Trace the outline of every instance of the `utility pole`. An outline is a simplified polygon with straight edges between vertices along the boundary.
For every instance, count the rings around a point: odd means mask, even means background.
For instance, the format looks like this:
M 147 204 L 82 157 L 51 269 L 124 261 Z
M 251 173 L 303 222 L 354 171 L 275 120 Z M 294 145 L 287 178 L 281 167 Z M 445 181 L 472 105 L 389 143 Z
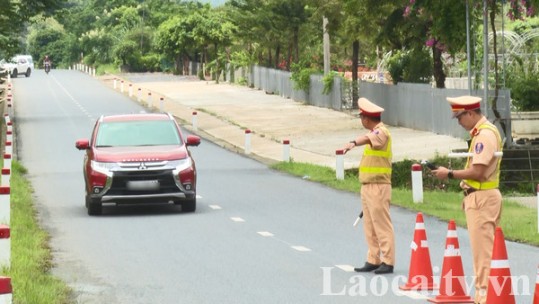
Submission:
M 484 95 L 483 99 L 485 102 L 485 106 L 484 113 L 488 113 L 487 110 L 489 102 L 488 97 L 488 72 L 489 67 L 488 62 L 488 49 L 489 51 L 488 44 L 488 9 L 487 0 L 483 0 L 483 38 L 483 52 L 484 60 L 483 64 L 484 72 Z
M 144 0 L 141 7 L 142 9 L 141 27 L 140 44 L 140 48 L 142 54 L 143 51 L 143 44 L 144 26 L 145 13 L 145 9 L 144 4 L 145 4 Z
M 469 0 L 466 0 L 466 24 L 467 44 L 467 64 L 468 84 L 468 91 L 470 96 L 471 94 L 472 87 L 471 70 L 471 64 L 470 59 L 471 61 L 470 40 L 470 27 L 469 6 Z
M 323 20 L 323 40 L 324 60 L 324 75 L 328 75 L 330 71 L 330 37 L 327 29 L 328 21 L 328 20 L 324 15 Z

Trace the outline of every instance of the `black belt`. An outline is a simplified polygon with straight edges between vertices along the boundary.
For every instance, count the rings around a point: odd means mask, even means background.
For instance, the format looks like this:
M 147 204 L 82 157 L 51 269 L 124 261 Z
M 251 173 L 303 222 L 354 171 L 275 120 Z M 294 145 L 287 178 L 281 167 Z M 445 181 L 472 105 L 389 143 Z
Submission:
M 473 188 L 467 188 L 469 189 L 465 189 L 463 190 L 464 196 L 467 196 L 471 194 L 472 193 L 477 191 L 477 189 Z

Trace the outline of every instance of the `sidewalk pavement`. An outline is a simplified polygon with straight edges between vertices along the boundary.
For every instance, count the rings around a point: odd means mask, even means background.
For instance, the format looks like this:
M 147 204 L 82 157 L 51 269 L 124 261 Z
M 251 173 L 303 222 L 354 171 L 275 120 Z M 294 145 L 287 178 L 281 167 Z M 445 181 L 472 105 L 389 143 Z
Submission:
M 154 109 L 169 112 L 183 122 L 185 128 L 204 137 L 210 137 L 217 143 L 243 154 L 245 150 L 245 130 L 251 130 L 251 156 L 268 163 L 283 161 L 283 140 L 290 140 L 290 158 L 294 161 L 326 166 L 336 169 L 336 150 L 342 149 L 346 143 L 367 132 L 356 115 L 357 111 L 343 112 L 312 106 L 243 86 L 222 83 L 217 85 L 214 81 L 203 81 L 190 77 L 146 77 L 135 74 L 128 74 L 120 77 L 109 75 L 99 78 L 112 88 L 116 81 L 116 89 L 127 95 L 132 92 L 131 98 L 136 99 L 145 104 L 151 102 Z M 468 146 L 463 139 L 400 127 L 388 126 L 393 138 L 393 161 L 408 159 L 420 160 L 434 158 L 436 154 L 445 155 L 455 149 L 464 149 Z M 363 147 L 358 147 L 348 152 L 344 157 L 344 169 L 357 168 L 362 155 Z M 196 131 L 193 127 L 193 112 L 196 112 Z M 147 99 L 151 92 L 151 100 Z

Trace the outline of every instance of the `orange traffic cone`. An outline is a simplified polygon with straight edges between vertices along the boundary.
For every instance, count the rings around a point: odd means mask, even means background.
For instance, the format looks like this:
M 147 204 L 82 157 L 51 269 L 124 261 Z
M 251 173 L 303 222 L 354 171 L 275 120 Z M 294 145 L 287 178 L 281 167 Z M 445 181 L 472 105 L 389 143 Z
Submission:
M 416 217 L 416 221 L 413 241 L 411 245 L 412 250 L 408 282 L 399 288 L 402 290 L 432 290 L 437 288 L 434 283 L 432 268 L 424 223 L 422 214 L 420 211 Z
M 501 227 L 496 227 L 491 264 L 487 294 L 487 303 L 492 304 L 515 304 L 515 299 L 512 290 L 512 283 L 508 259 L 504 237 Z
M 462 262 L 460 252 L 458 238 L 456 230 L 456 226 L 454 220 L 450 220 L 448 226 L 448 230 L 446 239 L 446 243 L 442 268 L 440 287 L 440 294 L 433 298 L 428 299 L 429 302 L 438 303 L 474 303 L 474 300 L 470 296 L 466 295 L 465 289 L 466 285 Z
M 539 304 L 539 267 L 538 269 L 536 278 L 536 282 L 534 295 L 533 304 Z

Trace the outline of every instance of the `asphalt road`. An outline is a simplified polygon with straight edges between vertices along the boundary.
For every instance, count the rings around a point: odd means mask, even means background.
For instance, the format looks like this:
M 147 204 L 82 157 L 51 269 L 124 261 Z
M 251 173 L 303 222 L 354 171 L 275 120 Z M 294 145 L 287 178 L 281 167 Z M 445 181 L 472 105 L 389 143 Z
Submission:
M 55 264 L 53 272 L 73 288 L 77 303 L 296 303 L 425 303 L 425 295 L 415 294 L 403 295 L 396 287 L 404 284 L 407 278 L 416 213 L 396 207 L 392 209 L 397 245 L 396 273 L 389 276 L 360 275 L 349 271 L 355 266 L 363 264 L 366 252 L 362 229 L 351 227 L 361 206 L 357 195 L 337 191 L 324 186 L 268 169 L 265 165 L 242 155 L 225 150 L 207 140 L 192 150 L 198 169 L 198 205 L 196 213 L 182 213 L 179 206 L 124 206 L 120 208 L 105 207 L 103 216 L 89 217 L 84 206 L 82 167 L 83 153 L 75 149 L 74 144 L 77 139 L 89 136 L 94 123 L 101 114 L 144 111 L 140 105 L 89 76 L 76 71 L 54 70 L 47 76 L 42 70 L 36 70 L 32 77 L 13 79 L 17 157 L 28 170 L 28 176 L 35 190 L 36 203 L 41 223 L 50 232 Z M 530 303 L 535 281 L 537 248 L 507 242 L 512 275 L 529 279 L 528 285 L 519 282 L 519 292 L 529 294 L 517 297 L 517 303 Z M 425 222 L 433 267 L 441 268 L 447 228 L 447 223 L 426 217 Z M 472 273 L 469 241 L 466 230 L 458 229 L 465 274 L 470 285 Z

